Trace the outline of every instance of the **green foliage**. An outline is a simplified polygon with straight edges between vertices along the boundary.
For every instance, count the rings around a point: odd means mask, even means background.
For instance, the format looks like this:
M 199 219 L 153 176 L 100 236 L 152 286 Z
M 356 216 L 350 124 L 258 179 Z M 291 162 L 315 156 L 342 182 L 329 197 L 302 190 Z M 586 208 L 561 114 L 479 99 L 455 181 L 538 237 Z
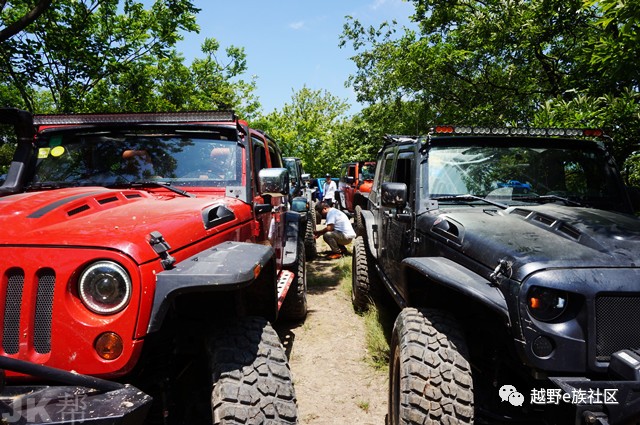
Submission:
M 19 34 L 0 46 L 0 60 L 4 71 L 0 76 L 2 81 L 20 88 L 26 108 L 35 112 L 42 112 L 40 106 L 26 88 L 43 88 L 47 90 L 58 112 L 74 112 L 92 89 L 102 80 L 126 72 L 131 65 L 165 56 L 180 37 L 178 31 L 196 31 L 195 14 L 198 10 L 192 4 L 190 0 L 157 0 L 147 11 L 141 3 L 130 0 L 58 0 L 36 21 Z M 3 23 L 9 20 L 11 15 L 22 10 L 27 2 L 18 0 L 13 8 L 3 11 L 1 17 Z
M 165 111 L 233 109 L 243 118 L 251 118 L 256 114 L 260 106 L 254 94 L 255 80 L 247 82 L 239 78 L 246 70 L 246 57 L 244 51 L 233 46 L 226 49 L 226 63 L 222 63 L 217 60 L 219 44 L 215 39 L 206 39 L 202 47 L 204 58 L 196 58 L 190 66 L 185 65 L 183 57 L 174 51 L 155 62 L 140 62 L 133 64 L 126 72 L 101 80 L 87 97 L 81 109 L 86 112 L 133 111 Z
M 320 176 L 327 172 L 336 173 L 345 154 L 344 141 L 342 137 L 348 126 L 344 121 L 344 115 L 349 107 L 346 101 L 340 99 L 325 91 L 311 89 L 304 87 L 300 90 L 293 93 L 291 103 L 286 103 L 280 111 L 274 111 L 254 121 L 253 125 L 264 130 L 278 141 L 284 155 L 301 158 L 305 172 L 310 173 L 314 176 Z
M 635 150 L 640 130 L 640 67 L 638 63 L 640 40 L 640 7 L 637 2 L 610 0 L 485 0 L 411 0 L 415 7 L 412 28 L 400 28 L 394 23 L 383 23 L 377 27 L 365 28 L 358 20 L 348 17 L 341 36 L 341 46 L 351 44 L 356 53 L 353 58 L 358 70 L 349 80 L 360 101 L 370 104 L 363 110 L 362 117 L 374 132 L 421 134 L 435 123 L 572 127 L 601 127 L 614 138 L 613 152 L 619 163 L 623 163 L 629 154 Z

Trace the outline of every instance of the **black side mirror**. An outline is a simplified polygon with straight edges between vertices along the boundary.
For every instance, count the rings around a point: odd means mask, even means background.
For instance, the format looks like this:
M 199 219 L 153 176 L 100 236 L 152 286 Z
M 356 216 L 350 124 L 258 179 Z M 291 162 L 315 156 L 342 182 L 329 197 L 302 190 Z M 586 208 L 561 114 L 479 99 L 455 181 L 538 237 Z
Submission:
M 407 203 L 407 186 L 405 183 L 387 182 L 382 184 L 381 191 L 381 196 L 382 206 L 390 208 L 394 208 L 398 211 L 403 211 Z

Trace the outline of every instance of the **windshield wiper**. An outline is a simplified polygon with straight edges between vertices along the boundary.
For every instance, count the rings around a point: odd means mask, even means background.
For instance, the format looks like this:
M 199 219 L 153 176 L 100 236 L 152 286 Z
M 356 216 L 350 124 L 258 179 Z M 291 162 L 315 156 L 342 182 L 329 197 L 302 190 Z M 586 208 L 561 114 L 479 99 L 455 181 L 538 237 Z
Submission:
M 490 200 L 477 196 L 469 194 L 464 195 L 451 195 L 435 197 L 429 198 L 437 201 L 463 201 L 461 202 L 470 201 L 481 201 L 491 205 L 493 205 L 506 210 L 509 206 L 505 204 L 498 202 Z
M 577 206 L 584 207 L 585 205 L 579 202 L 570 200 L 570 199 L 556 195 L 543 195 L 539 196 L 518 196 L 513 198 L 513 200 L 536 201 L 559 201 L 563 202 L 567 205 L 572 206 Z
M 195 196 L 181 189 L 177 188 L 171 186 L 169 182 L 162 182 L 151 180 L 139 180 L 141 181 L 136 181 L 124 183 L 119 183 L 108 185 L 105 187 L 114 188 L 135 188 L 156 187 L 160 187 L 165 188 L 173 192 L 181 195 L 187 197 L 195 197 Z

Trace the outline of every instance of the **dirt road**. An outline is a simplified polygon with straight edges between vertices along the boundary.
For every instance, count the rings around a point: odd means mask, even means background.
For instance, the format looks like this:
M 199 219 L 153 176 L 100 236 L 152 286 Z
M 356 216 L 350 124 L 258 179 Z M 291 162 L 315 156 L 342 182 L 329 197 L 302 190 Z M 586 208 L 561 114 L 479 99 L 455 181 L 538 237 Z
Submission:
M 350 278 L 351 256 L 336 260 L 326 260 L 322 254 L 319 259 L 307 263 L 309 313 L 304 323 L 292 327 L 280 328 L 279 331 L 289 355 L 299 407 L 299 424 L 326 425 L 332 424 L 347 425 L 384 425 L 387 408 L 387 393 L 388 379 L 386 371 L 376 370 L 367 360 L 364 319 L 353 312 L 350 297 Z M 319 252 L 328 248 L 318 241 Z

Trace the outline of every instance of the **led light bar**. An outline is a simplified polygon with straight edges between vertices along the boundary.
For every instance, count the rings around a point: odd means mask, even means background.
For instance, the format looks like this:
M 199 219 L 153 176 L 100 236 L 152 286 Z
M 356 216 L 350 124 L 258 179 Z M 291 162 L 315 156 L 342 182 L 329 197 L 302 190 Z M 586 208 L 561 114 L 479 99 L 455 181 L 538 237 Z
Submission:
M 34 115 L 33 119 L 34 125 L 63 125 L 74 124 L 78 125 L 87 124 L 132 123 L 140 124 L 149 123 L 176 123 L 199 122 L 234 122 L 236 117 L 233 111 L 203 111 L 201 112 L 169 112 L 147 113 L 117 113 L 95 114 L 66 114 Z
M 480 135 L 530 136 L 534 136 L 538 137 L 551 136 L 582 137 L 604 137 L 604 132 L 600 129 L 575 129 L 553 128 L 534 128 L 502 127 L 495 128 L 487 127 L 456 126 L 443 126 L 436 126 L 431 133 L 438 134 Z

